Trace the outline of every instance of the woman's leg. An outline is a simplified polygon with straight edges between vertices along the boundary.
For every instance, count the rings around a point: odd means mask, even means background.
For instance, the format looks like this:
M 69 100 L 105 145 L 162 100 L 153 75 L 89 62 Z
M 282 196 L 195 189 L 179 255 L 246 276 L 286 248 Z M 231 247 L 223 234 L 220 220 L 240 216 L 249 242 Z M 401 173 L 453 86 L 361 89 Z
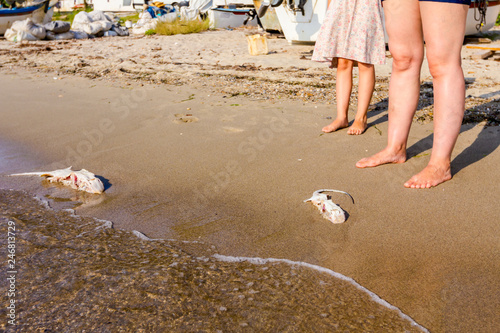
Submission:
M 468 6 L 457 4 L 430 2 L 420 2 L 421 14 L 426 45 L 426 51 L 430 72 L 433 77 L 434 95 L 434 137 L 432 153 L 428 166 L 418 174 L 405 183 L 405 187 L 418 188 L 430 188 L 452 178 L 450 167 L 451 154 L 458 136 L 463 118 L 465 103 L 465 88 L 464 77 L 461 65 L 461 49 L 463 43 Z
M 348 126 L 348 114 L 349 102 L 352 89 L 352 79 L 353 61 L 348 59 L 338 58 L 336 85 L 337 109 L 337 117 L 330 125 L 323 127 L 322 131 L 326 133 L 333 132 L 339 129 L 344 128 Z
M 389 112 L 388 145 L 380 152 L 370 157 L 361 160 L 355 165 L 360 168 L 373 167 L 388 163 L 403 163 L 406 159 L 406 144 L 413 116 L 417 108 L 420 88 L 420 71 L 423 58 L 423 38 L 419 4 L 418 0 L 384 0 L 385 25 L 389 38 L 389 49 L 393 58 L 392 72 L 389 87 Z
M 348 134 L 353 135 L 360 135 L 366 130 L 367 126 L 367 113 L 373 93 L 374 88 L 375 84 L 375 72 L 374 65 L 370 64 L 360 63 L 358 62 L 359 75 L 358 94 L 358 104 L 356 116 L 354 121 L 348 131 Z

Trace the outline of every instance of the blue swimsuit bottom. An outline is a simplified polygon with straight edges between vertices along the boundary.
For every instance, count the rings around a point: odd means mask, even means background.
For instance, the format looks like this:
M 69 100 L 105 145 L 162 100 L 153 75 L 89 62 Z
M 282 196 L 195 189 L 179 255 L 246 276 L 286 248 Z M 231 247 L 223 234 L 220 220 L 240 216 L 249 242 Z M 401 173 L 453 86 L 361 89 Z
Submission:
M 472 1 L 470 0 L 418 0 L 421 1 L 435 2 L 450 3 L 458 4 L 469 5 L 469 7 Z M 385 0 L 381 0 L 383 1 Z

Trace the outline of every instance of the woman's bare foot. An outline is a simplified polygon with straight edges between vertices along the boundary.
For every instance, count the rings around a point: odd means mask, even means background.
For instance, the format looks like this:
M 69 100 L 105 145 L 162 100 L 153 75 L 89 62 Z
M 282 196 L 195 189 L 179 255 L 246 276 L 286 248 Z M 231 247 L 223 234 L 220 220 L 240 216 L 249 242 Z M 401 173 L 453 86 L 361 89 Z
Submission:
M 340 129 L 348 127 L 348 120 L 346 119 L 342 120 L 337 118 L 330 124 L 322 128 L 322 130 L 324 133 L 328 133 L 336 131 Z
M 348 130 L 347 134 L 352 135 L 359 135 L 363 134 L 367 127 L 367 122 L 366 118 L 364 119 L 359 120 L 355 119 L 353 123 Z
M 451 179 L 452 178 L 451 171 L 449 164 L 443 167 L 439 167 L 434 165 L 429 165 L 416 175 L 415 175 L 408 181 L 404 185 L 405 187 L 410 188 L 418 188 L 420 189 L 433 187 Z
M 370 157 L 362 159 L 356 163 L 356 167 L 361 168 L 375 167 L 384 164 L 393 163 L 397 164 L 398 163 L 404 163 L 406 160 L 406 153 L 405 149 L 399 150 L 394 150 L 387 147 L 385 149 L 374 155 Z

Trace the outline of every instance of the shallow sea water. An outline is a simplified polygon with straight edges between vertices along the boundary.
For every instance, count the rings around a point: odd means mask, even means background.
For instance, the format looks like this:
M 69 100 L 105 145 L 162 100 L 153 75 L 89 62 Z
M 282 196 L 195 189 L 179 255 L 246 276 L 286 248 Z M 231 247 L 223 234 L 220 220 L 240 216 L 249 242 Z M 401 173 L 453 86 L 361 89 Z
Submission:
M 426 330 L 411 319 L 352 280 L 330 270 L 308 264 L 277 259 L 239 258 L 218 255 L 215 247 L 204 243 L 169 240 L 152 240 L 139 233 L 114 229 L 111 222 L 75 215 L 72 210 L 55 210 L 26 192 L 0 189 L 0 255 L 7 259 L 7 231 L 9 223 L 16 227 L 16 327 L 7 323 L 7 294 L 2 292 L 3 305 L 0 309 L 0 330 L 30 332 L 230 332 L 418 332 Z M 8 268 L 6 259 L 0 273 L 3 291 L 7 286 Z

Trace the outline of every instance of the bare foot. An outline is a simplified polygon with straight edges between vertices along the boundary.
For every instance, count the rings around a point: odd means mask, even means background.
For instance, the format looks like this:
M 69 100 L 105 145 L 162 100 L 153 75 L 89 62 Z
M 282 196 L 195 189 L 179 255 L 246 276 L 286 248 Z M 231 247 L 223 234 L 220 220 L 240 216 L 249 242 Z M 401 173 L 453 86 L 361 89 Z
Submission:
M 366 119 L 362 120 L 355 120 L 348 130 L 347 134 L 352 135 L 361 135 L 365 131 L 367 127 L 367 123 Z
M 418 188 L 420 189 L 433 187 L 451 179 L 452 178 L 450 166 L 440 167 L 432 165 L 429 165 L 416 175 L 415 175 L 408 181 L 404 185 L 405 187 L 410 188 Z
M 337 118 L 330 124 L 322 128 L 322 130 L 324 133 L 328 133 L 336 131 L 340 129 L 348 127 L 348 121 L 347 119 L 343 120 Z
M 387 147 L 385 149 L 374 155 L 370 157 L 362 159 L 356 163 L 356 167 L 361 168 L 375 167 L 384 164 L 393 163 L 397 164 L 398 163 L 404 163 L 406 160 L 406 150 L 395 151 Z

